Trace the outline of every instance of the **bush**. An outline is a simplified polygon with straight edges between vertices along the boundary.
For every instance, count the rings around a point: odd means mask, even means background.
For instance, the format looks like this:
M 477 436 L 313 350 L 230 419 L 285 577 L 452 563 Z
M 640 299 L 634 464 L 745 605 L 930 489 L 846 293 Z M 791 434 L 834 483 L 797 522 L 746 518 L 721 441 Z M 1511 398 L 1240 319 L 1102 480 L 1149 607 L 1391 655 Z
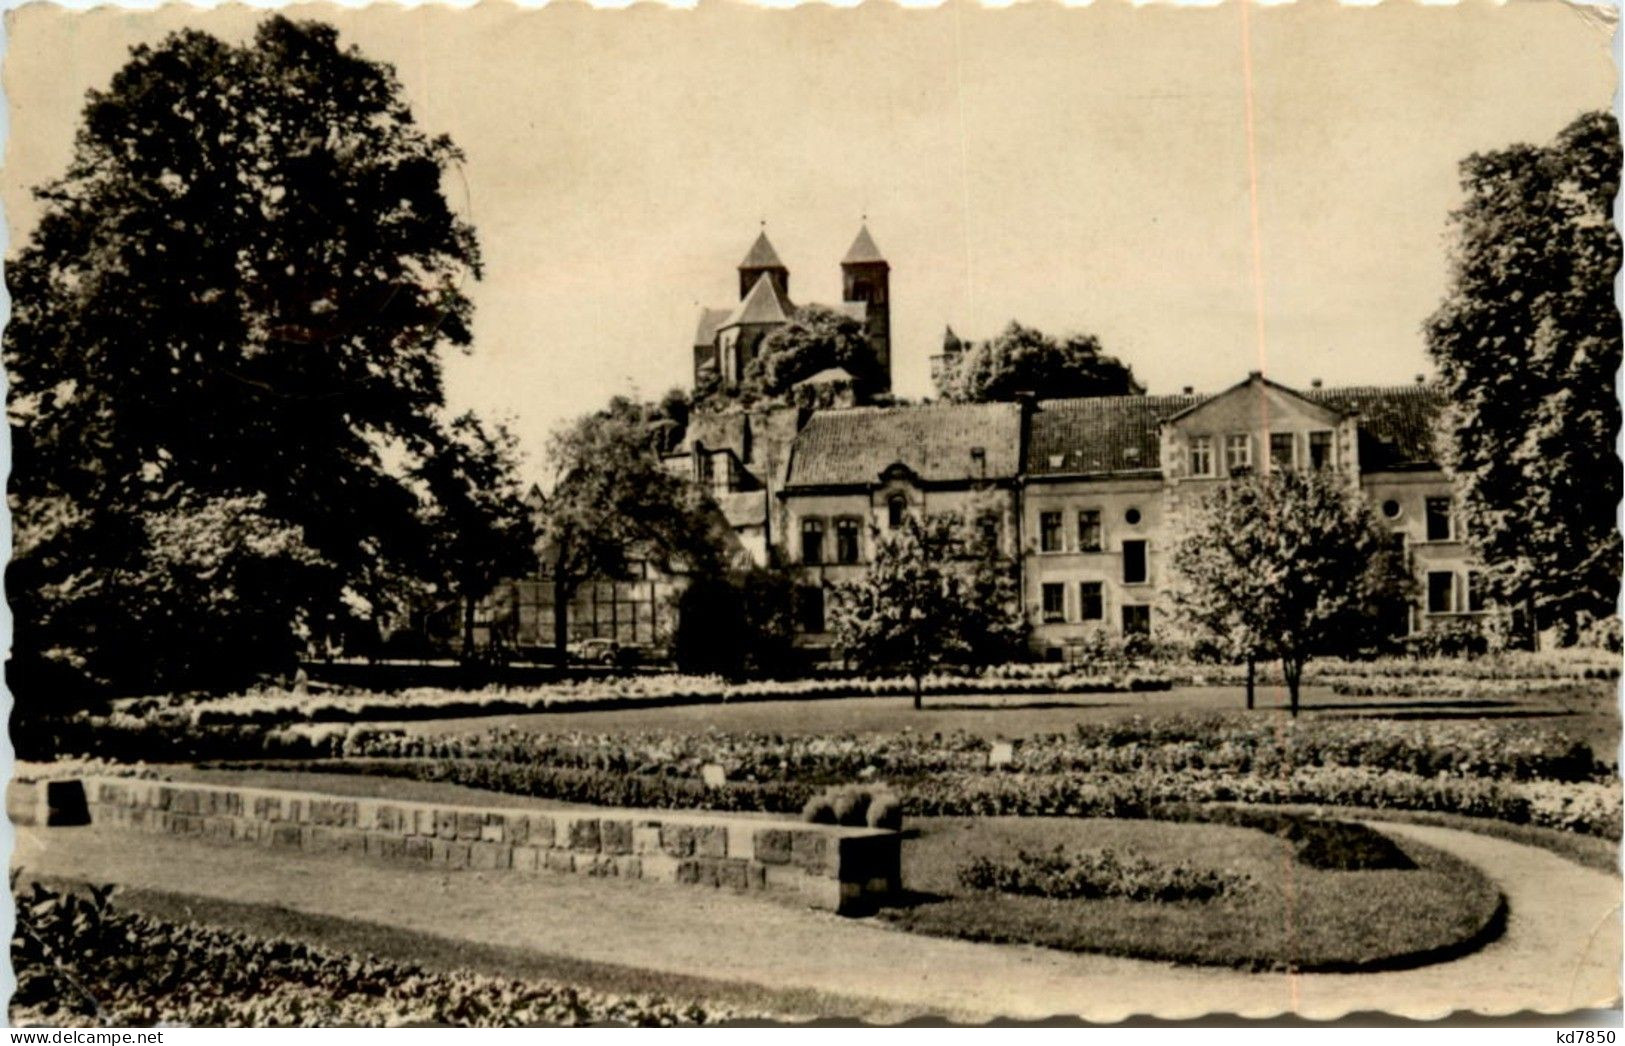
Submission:
M 147 1026 L 158 1024 L 193 1026 L 520 1026 L 614 1022 L 642 1025 L 702 1024 L 748 1015 L 673 1003 L 657 997 L 621 997 L 547 982 L 519 981 L 462 971 L 446 972 L 187 923 L 179 924 L 119 911 L 109 904 L 112 887 L 91 888 L 88 893 L 60 892 L 38 885 L 15 893 L 16 925 L 11 954 L 17 982 L 10 1013 L 12 1024 Z
M 1411 859 L 1387 836 L 1362 824 L 1328 820 L 1298 814 L 1231 806 L 1196 806 L 1188 804 L 1170 804 L 1152 808 L 1150 814 L 1155 819 L 1231 825 L 1257 830 L 1280 837 L 1291 844 L 1297 862 L 1316 869 L 1350 871 L 1415 868 Z
M 900 829 L 902 820 L 902 803 L 895 794 L 884 788 L 873 789 L 863 786 L 846 786 L 828 789 L 807 801 L 802 810 L 802 816 L 807 822 L 855 827 Z
M 1085 899 L 1116 898 L 1164 903 L 1207 901 L 1246 885 L 1248 878 L 1211 869 L 1199 869 L 1183 863 L 1162 864 L 1137 856 L 1120 856 L 1111 849 L 1068 853 L 1059 845 L 1052 852 L 1036 854 L 1020 850 L 1014 860 L 977 857 L 959 869 L 958 882 L 967 889 L 1059 899 Z

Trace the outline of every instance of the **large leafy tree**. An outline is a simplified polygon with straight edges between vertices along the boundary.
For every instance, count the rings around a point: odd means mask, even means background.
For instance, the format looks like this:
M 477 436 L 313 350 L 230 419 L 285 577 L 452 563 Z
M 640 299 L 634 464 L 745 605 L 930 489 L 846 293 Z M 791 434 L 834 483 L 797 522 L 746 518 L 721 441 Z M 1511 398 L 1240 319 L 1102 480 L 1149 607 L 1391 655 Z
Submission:
M 1490 586 L 1505 603 L 1529 610 L 1532 628 L 1558 627 L 1570 633 L 1587 619 L 1615 612 L 1622 556 L 1615 520 L 1621 493 L 1621 462 L 1614 449 L 1622 419 L 1614 383 L 1622 355 L 1620 316 L 1614 305 L 1613 281 L 1620 266 L 1621 244 L 1610 214 L 1621 170 L 1619 132 L 1613 115 L 1594 111 L 1575 120 L 1548 146 L 1519 145 L 1470 157 L 1461 165 L 1466 201 L 1454 214 L 1454 286 L 1427 326 L 1427 345 L 1448 396 L 1446 454 L 1457 481 L 1469 537 L 1488 566 Z
M 1281 661 L 1293 715 L 1298 712 L 1303 668 L 1312 655 L 1341 647 L 1349 636 L 1363 634 L 1394 602 L 1407 597 L 1407 575 L 1366 499 L 1340 473 L 1325 470 L 1279 471 L 1236 479 L 1217 488 L 1188 509 L 1172 557 L 1173 582 L 1169 597 L 1179 617 L 1235 654 L 1269 653 Z
M 998 555 L 996 538 L 982 520 L 966 521 L 954 513 L 922 519 L 907 514 L 899 526 L 874 533 L 872 557 L 862 578 L 831 588 L 831 619 L 837 641 L 844 654 L 863 668 L 900 671 L 914 681 L 914 708 L 922 706 L 923 677 L 934 667 L 949 660 L 971 663 L 1003 659 L 1023 635 L 1018 596 L 1012 566 Z
M 640 561 L 666 573 L 681 572 L 700 577 L 717 577 L 725 570 L 726 523 L 701 490 L 663 465 L 659 452 L 663 429 L 631 401 L 615 401 L 610 408 L 580 418 L 556 432 L 548 453 L 554 473 L 551 490 L 545 494 L 538 519 L 541 570 L 553 582 L 555 645 L 561 658 L 568 642 L 568 607 L 583 583 L 596 578 L 622 578 Z
M 788 322 L 765 337 L 758 353 L 745 370 L 743 385 L 747 394 L 762 398 L 785 397 L 799 381 L 830 368 L 841 368 L 850 373 L 860 388 L 867 386 L 875 378 L 878 367 L 864 324 L 851 316 L 820 305 L 805 305 L 798 308 Z
M 1032 393 L 1043 399 L 1114 395 L 1138 395 L 1144 392 L 1128 365 L 1104 352 L 1094 335 L 1073 334 L 1059 339 L 1014 321 L 993 339 L 965 346 L 937 378 L 939 396 L 950 402 L 1012 401 L 1019 393 Z
M 99 621 L 101 634 L 118 629 L 128 603 L 119 592 L 163 557 L 147 521 L 212 505 L 244 506 L 325 570 L 267 572 L 268 602 L 293 614 L 281 633 L 378 615 L 402 577 L 424 569 L 426 544 L 411 466 L 442 449 L 440 347 L 468 344 L 471 307 L 460 286 L 480 268 L 473 230 L 446 204 L 440 178 L 460 156 L 448 139 L 427 135 L 414 123 L 392 69 L 341 47 L 331 26 L 272 17 L 241 47 L 192 30 L 135 50 L 106 90 L 90 92 L 67 173 L 37 190 L 44 216 L 7 272 L 14 308 L 5 346 L 14 455 L 10 490 L 19 534 L 11 580 L 19 660 L 73 656 L 94 640 L 72 620 Z M 103 663 L 102 681 L 122 687 L 143 685 L 140 664 Z M 75 616 L 52 612 L 72 575 L 82 578 Z M 238 651 L 238 670 L 251 671 L 266 658 L 259 643 Z
M 518 441 L 504 426 L 486 426 L 474 413 L 464 413 L 448 423 L 444 448 L 421 464 L 418 475 L 425 488 L 425 522 L 431 536 L 431 555 L 436 568 L 433 577 L 440 590 L 460 603 L 462 626 L 461 652 L 466 661 L 474 655 L 475 606 L 502 580 L 531 573 L 535 565 L 535 522 L 518 475 Z

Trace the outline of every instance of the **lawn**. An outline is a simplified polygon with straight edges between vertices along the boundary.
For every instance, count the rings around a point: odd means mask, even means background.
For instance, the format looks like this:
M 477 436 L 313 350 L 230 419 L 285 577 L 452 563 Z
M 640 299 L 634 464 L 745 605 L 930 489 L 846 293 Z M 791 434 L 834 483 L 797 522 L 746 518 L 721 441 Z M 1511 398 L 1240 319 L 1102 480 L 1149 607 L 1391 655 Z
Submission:
M 1500 893 L 1480 872 L 1446 854 L 1406 841 L 1400 846 L 1418 867 L 1409 870 L 1319 871 L 1294 862 L 1287 842 L 1256 830 L 1221 825 L 1089 819 L 945 818 L 913 821 L 920 833 L 903 845 L 903 882 L 920 896 L 916 903 L 886 912 L 887 919 L 903 930 L 982 941 L 1033 944 L 1065 950 L 1254 969 L 1355 970 L 1417 965 L 1467 951 L 1495 937 L 1504 915 Z M 1021 850 L 1050 851 L 1058 844 L 1068 849 L 1100 849 L 1248 875 L 1251 884 L 1213 900 L 1172 904 L 1111 899 L 1064 900 L 969 891 L 958 884 L 958 870 L 975 857 L 1008 858 Z
M 1244 690 L 1238 686 L 1178 687 L 1159 692 L 1082 695 L 1019 695 L 928 697 L 923 710 L 914 711 L 908 698 L 863 698 L 653 707 L 437 719 L 374 725 L 398 727 L 412 733 L 446 735 L 497 728 L 552 732 L 666 731 L 684 733 L 708 730 L 786 734 L 892 733 L 908 729 L 923 734 L 960 731 L 987 738 L 1011 738 L 1070 731 L 1076 724 L 1106 722 L 1135 715 L 1244 710 Z M 1604 759 L 1619 747 L 1620 723 L 1612 682 L 1596 681 L 1597 700 L 1556 702 L 1537 695 L 1524 699 L 1361 697 L 1334 694 L 1328 687 L 1305 686 L 1302 695 L 1304 716 L 1345 718 L 1367 716 L 1408 720 L 1513 720 L 1560 731 L 1589 745 Z M 1284 711 L 1287 701 L 1284 689 L 1262 686 L 1257 691 L 1257 707 L 1268 715 Z

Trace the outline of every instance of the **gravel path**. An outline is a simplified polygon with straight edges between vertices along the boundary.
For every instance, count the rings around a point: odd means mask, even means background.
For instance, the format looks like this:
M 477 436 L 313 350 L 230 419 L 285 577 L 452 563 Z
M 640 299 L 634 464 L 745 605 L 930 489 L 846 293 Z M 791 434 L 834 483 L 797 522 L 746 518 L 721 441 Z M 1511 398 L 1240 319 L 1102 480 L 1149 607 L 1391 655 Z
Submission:
M 640 968 L 886 1001 L 959 1020 L 1076 1015 L 1099 1022 L 1142 1016 L 1181 1020 L 1219 1012 L 1261 1017 L 1290 1013 L 1321 1020 L 1369 1010 L 1425 1020 L 1464 1010 L 1494 1016 L 1529 1010 L 1549 1013 L 1618 1005 L 1621 952 L 1621 880 L 1530 847 L 1447 828 L 1383 824 L 1384 830 L 1444 849 L 1485 869 L 1508 897 L 1510 916 L 1505 935 L 1475 955 L 1414 971 L 1351 975 L 1254 974 L 924 937 L 890 929 L 872 920 L 848 920 L 759 897 L 737 897 L 682 887 L 581 878 L 409 869 L 318 855 L 270 855 L 253 847 L 98 829 L 17 828 L 16 864 L 31 873 L 173 891 L 384 924 L 408 930 Z

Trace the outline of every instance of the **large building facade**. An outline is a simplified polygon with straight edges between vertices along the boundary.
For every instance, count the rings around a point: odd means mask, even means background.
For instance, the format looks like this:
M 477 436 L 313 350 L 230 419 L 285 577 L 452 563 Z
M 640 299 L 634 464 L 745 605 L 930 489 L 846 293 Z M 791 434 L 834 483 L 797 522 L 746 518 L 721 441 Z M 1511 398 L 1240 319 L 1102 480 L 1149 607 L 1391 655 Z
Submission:
M 1168 618 L 1169 559 L 1189 506 L 1241 471 L 1333 469 L 1369 499 L 1413 573 L 1419 595 L 1408 614 L 1385 624 L 1397 636 L 1477 618 L 1486 612 L 1479 570 L 1463 540 L 1450 482 L 1435 454 L 1433 432 L 1442 401 L 1427 385 L 1292 389 L 1255 374 L 1219 393 L 1023 401 L 1007 403 L 809 410 L 787 407 L 695 414 L 682 448 L 667 464 L 709 489 L 737 538 L 738 560 L 791 567 L 801 580 L 800 620 L 805 646 L 830 646 L 824 596 L 830 586 L 859 576 L 872 557 L 874 538 L 907 514 L 973 513 L 998 519 L 1000 547 L 1017 568 L 1033 656 L 1064 661 L 1101 634 L 1166 634 L 1177 626 Z M 742 301 L 732 312 L 706 311 L 695 347 L 696 374 L 713 365 L 736 378 L 765 334 L 787 314 L 789 275 L 763 234 L 739 266 Z M 865 228 L 842 263 L 848 308 L 859 304 L 889 367 L 889 268 Z M 944 345 L 958 347 L 951 330 Z

